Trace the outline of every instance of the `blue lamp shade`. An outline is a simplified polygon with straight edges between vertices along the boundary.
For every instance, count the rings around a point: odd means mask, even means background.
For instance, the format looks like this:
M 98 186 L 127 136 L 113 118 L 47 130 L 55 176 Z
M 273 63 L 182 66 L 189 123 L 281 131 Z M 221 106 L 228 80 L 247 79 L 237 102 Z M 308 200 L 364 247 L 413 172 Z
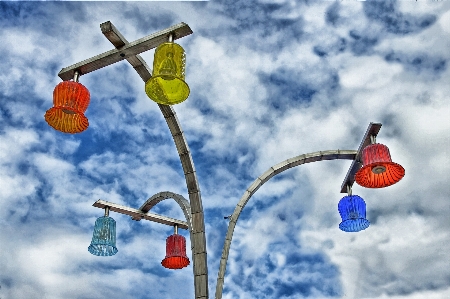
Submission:
M 119 251 L 116 247 L 116 223 L 114 219 L 108 216 L 104 216 L 98 218 L 95 223 L 94 231 L 91 243 L 87 250 L 92 254 L 98 256 L 110 256 L 114 255 Z
M 349 195 L 344 197 L 339 201 L 338 208 L 342 221 L 339 225 L 339 227 L 342 231 L 349 232 L 357 232 L 365 229 L 369 227 L 370 223 L 366 218 L 366 205 L 364 200 L 360 197 L 356 195 Z

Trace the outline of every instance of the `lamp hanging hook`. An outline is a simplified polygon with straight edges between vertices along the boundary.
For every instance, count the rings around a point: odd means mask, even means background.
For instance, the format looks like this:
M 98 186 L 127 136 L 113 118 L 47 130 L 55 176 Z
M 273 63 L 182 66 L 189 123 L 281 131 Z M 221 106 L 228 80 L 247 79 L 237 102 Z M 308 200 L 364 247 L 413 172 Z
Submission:
M 105 206 L 105 212 L 104 217 L 109 217 L 110 206 L 109 208 L 109 206 Z
M 376 142 L 376 136 L 372 135 L 370 137 L 371 144 L 375 144 Z
M 174 233 L 175 235 L 178 234 L 178 226 L 176 223 L 174 226 Z
M 351 185 L 347 185 L 347 190 L 348 196 L 351 196 L 352 194 L 352 186 Z
M 79 80 L 80 75 L 79 71 L 75 70 L 74 73 L 73 80 L 74 82 L 78 82 Z
M 173 42 L 174 38 L 174 34 L 172 33 L 170 33 L 168 37 L 168 41 L 171 42 Z

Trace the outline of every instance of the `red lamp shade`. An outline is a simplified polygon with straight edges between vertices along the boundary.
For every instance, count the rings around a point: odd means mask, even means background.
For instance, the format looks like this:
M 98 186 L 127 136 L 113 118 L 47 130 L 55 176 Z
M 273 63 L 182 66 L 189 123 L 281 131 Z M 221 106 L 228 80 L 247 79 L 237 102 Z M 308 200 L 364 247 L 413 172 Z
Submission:
M 89 125 L 88 120 L 83 114 L 86 110 L 90 101 L 90 95 L 88 89 L 80 83 L 72 81 L 63 81 L 56 86 L 53 93 L 53 102 L 54 106 L 45 112 L 45 119 L 48 124 L 56 130 L 66 133 L 79 133 L 87 129 Z
M 362 157 L 363 167 L 356 173 L 355 178 L 356 182 L 363 187 L 372 188 L 383 188 L 394 184 L 401 180 L 405 174 L 404 168 L 400 165 L 392 162 L 388 147 L 382 144 L 371 144 L 364 148 L 362 152 Z
M 184 236 L 176 234 L 173 234 L 166 239 L 166 255 L 165 259 L 161 261 L 162 266 L 169 269 L 179 269 L 189 266 L 190 262 L 186 254 L 186 241 Z

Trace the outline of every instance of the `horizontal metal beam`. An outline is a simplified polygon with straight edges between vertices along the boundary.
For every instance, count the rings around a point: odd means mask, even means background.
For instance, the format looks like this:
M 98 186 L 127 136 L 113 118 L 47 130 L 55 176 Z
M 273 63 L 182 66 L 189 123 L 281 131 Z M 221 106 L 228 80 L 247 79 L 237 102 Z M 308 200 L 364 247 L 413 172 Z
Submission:
M 361 158 L 361 153 L 364 148 L 371 143 L 371 136 L 376 137 L 382 125 L 381 123 L 373 123 L 371 122 L 368 127 L 359 147 L 357 151 L 356 158 L 352 163 L 343 182 L 341 186 L 341 193 L 347 193 L 347 186 L 352 186 L 355 180 L 355 175 L 358 170 L 362 167 L 362 163 L 360 162 Z
M 104 209 L 105 207 L 109 207 L 111 212 L 112 211 L 130 216 L 133 218 L 143 219 L 163 224 L 171 226 L 175 226 L 176 225 L 180 228 L 188 230 L 189 227 L 187 222 L 168 217 L 156 214 L 150 213 L 145 213 L 140 210 L 124 206 L 110 202 L 102 200 L 97 200 L 92 206 Z
M 152 34 L 125 45 L 119 49 L 114 49 L 103 53 L 70 66 L 62 69 L 58 75 L 63 81 L 66 81 L 72 79 L 76 70 L 82 75 L 86 74 L 104 67 L 115 63 L 149 50 L 155 48 L 162 43 L 168 41 L 169 34 L 173 34 L 173 40 L 192 34 L 192 31 L 188 25 L 184 23 L 180 23 L 158 32 Z

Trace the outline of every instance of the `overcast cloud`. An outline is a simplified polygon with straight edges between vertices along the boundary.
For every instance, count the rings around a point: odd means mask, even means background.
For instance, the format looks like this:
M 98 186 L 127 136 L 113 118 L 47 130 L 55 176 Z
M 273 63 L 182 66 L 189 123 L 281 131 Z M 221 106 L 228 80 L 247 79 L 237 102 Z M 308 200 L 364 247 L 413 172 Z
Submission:
M 354 185 L 353 192 L 365 199 L 370 228 L 356 234 L 339 231 L 338 201 L 346 194 L 338 193 L 351 161 L 327 161 L 299 166 L 275 177 L 257 191 L 246 206 L 236 226 L 225 278 L 223 299 L 353 298 L 436 299 L 450 298 L 450 220 L 449 216 L 450 130 L 450 1 L 369 1 L 213 0 L 209 1 L 115 2 L 0 2 L 0 297 L 9 299 L 194 298 L 192 259 L 189 267 L 176 271 L 164 269 L 160 263 L 165 255 L 165 240 L 173 228 L 148 221 L 135 222 L 125 215 L 110 213 L 117 223 L 117 255 L 110 257 L 96 257 L 87 252 L 96 218 L 104 213 L 91 205 L 101 199 L 136 208 L 157 192 L 168 191 L 188 197 L 185 181 L 174 142 L 158 106 L 146 96 L 142 80 L 125 60 L 79 78 L 91 93 L 91 103 L 86 112 L 90 125 L 84 133 L 74 135 L 59 133 L 46 124 L 43 113 L 52 106 L 52 90 L 61 80 L 57 75 L 60 69 L 114 48 L 100 31 L 99 24 L 110 20 L 130 42 L 181 22 L 188 23 L 194 33 L 177 41 L 187 52 L 186 80 L 192 91 L 187 101 L 174 106 L 192 153 L 202 194 L 206 226 L 210 298 L 214 297 L 219 262 L 228 222 L 223 217 L 231 214 L 246 188 L 269 167 L 294 156 L 322 150 L 357 149 L 369 122 L 383 123 L 377 141 L 388 146 L 393 160 L 407 170 L 404 179 L 391 187 L 373 190 Z M 151 211 L 183 220 L 183 213 L 173 200 L 165 200 Z M 152 66 L 153 50 L 141 55 Z M 190 249 L 189 233 L 180 231 L 186 238 Z

